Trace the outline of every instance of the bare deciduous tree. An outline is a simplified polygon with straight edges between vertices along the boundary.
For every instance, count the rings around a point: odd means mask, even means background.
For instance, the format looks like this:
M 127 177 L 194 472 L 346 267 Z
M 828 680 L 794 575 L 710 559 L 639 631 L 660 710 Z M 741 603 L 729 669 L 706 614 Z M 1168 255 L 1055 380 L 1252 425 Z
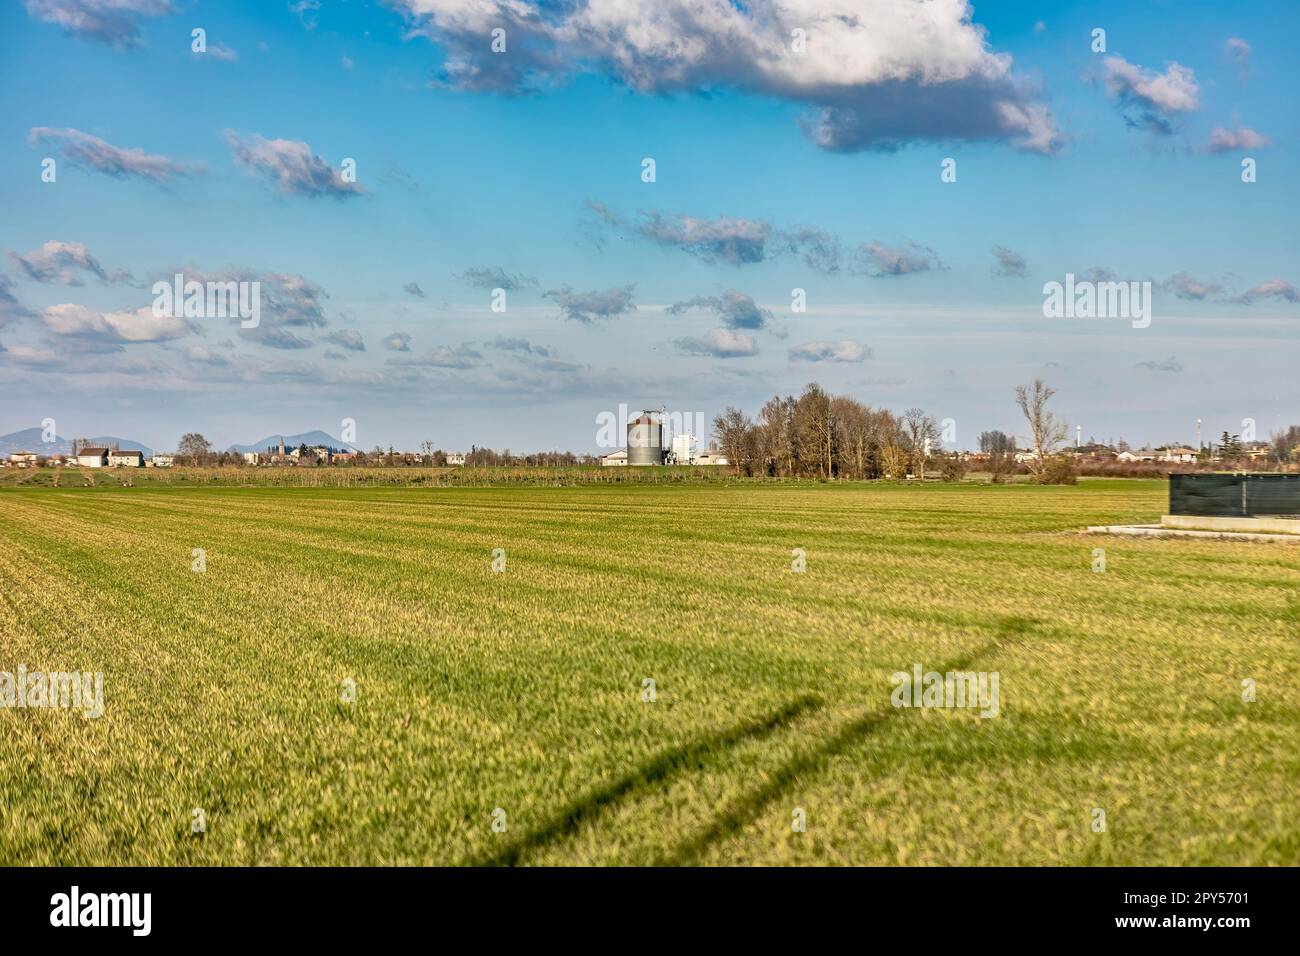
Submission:
M 740 474 L 743 466 L 750 463 L 745 462 L 751 441 L 752 424 L 746 415 L 739 409 L 730 406 L 725 409 L 724 413 L 715 417 L 713 424 L 714 435 L 725 456 L 735 468 L 737 474 Z
M 1068 423 L 1047 409 L 1046 405 L 1056 392 L 1041 379 L 1035 379 L 1031 386 L 1016 386 L 1016 400 L 1029 426 L 1033 457 L 1027 464 L 1032 475 L 1039 481 L 1047 468 L 1047 459 L 1067 439 L 1069 428 Z
M 211 450 L 211 444 L 199 433 L 187 433 L 182 436 L 176 450 L 180 456 L 189 458 L 192 465 L 196 466 L 207 457 Z
M 905 411 L 902 420 L 903 430 L 907 440 L 908 449 L 920 478 L 924 480 L 926 457 L 939 446 L 939 431 L 935 419 L 916 406 Z

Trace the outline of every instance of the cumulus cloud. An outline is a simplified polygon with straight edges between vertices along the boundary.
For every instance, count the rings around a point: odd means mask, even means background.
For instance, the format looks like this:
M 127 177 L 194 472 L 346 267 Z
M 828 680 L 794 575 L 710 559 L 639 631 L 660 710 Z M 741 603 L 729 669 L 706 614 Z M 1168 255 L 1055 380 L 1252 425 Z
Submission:
M 343 199 L 366 194 L 366 190 L 356 182 L 344 180 L 342 171 L 331 166 L 304 142 L 280 139 L 269 140 L 256 134 L 243 138 L 228 128 L 224 133 L 228 145 L 237 164 L 248 171 L 266 176 L 272 180 L 279 191 L 286 194 Z
M 728 358 L 752 356 L 758 353 L 757 345 L 752 336 L 726 328 L 714 328 L 701 337 L 688 337 L 676 339 L 673 343 L 681 353 L 718 358 Z
M 500 266 L 470 268 L 456 277 L 476 288 L 487 289 L 493 289 L 500 288 L 507 291 L 515 291 L 528 286 L 537 286 L 537 279 L 521 274 L 514 274 L 508 273 Z
M 102 43 L 119 50 L 141 45 L 140 24 L 143 18 L 172 14 L 176 11 L 171 0 L 26 0 L 26 9 L 29 15 L 41 21 L 59 26 L 66 34 Z
M 326 336 L 324 340 L 350 351 L 365 351 L 365 346 L 362 334 L 356 330 L 344 330 L 340 329 L 332 332 Z
M 422 299 L 426 297 L 426 294 L 417 282 L 409 282 L 402 287 L 404 291 L 413 296 Z
M 106 271 L 83 243 L 50 240 L 44 243 L 38 250 L 25 254 L 9 251 L 9 257 L 27 277 L 37 282 L 76 286 L 85 285 L 79 272 L 88 272 L 104 282 L 128 281 L 132 277 L 124 270 Z
M 552 350 L 546 347 L 534 345 L 528 340 L 520 338 L 509 338 L 499 337 L 491 342 L 484 343 L 486 347 L 494 348 L 499 350 L 530 355 L 534 355 L 544 358 L 551 358 Z
M 610 318 L 636 311 L 636 307 L 632 301 L 634 284 L 600 291 L 577 292 L 566 286 L 545 292 L 542 296 L 556 302 L 565 317 L 589 325 L 599 318 Z
M 723 321 L 726 327 L 733 329 L 762 329 L 773 320 L 773 314 L 770 310 L 759 307 L 751 296 L 732 290 L 727 290 L 721 296 L 699 297 L 675 303 L 669 306 L 666 311 L 672 314 L 681 314 L 693 309 L 701 309 L 714 312 Z
M 1258 284 L 1245 292 L 1233 297 L 1231 301 L 1241 304 L 1251 304 L 1262 298 L 1274 298 L 1293 303 L 1300 302 L 1300 292 L 1294 285 L 1279 278 L 1275 278 Z
M 889 277 L 945 269 L 944 265 L 932 249 L 909 241 L 897 246 L 891 247 L 877 241 L 861 243 L 859 251 L 858 270 L 873 277 Z
M 118 178 L 135 176 L 157 183 L 166 183 L 178 176 L 203 172 L 202 165 L 180 163 L 165 156 L 148 154 L 138 149 L 122 149 L 92 135 L 73 128 L 34 127 L 29 132 L 29 142 L 33 145 L 44 140 L 55 143 L 66 160 L 79 167 L 103 173 Z
M 1024 277 L 1027 273 L 1027 265 L 1023 257 L 1009 248 L 1000 245 L 992 247 L 992 252 L 997 262 L 992 268 L 992 274 L 1009 277 Z
M 816 362 L 859 363 L 872 356 L 871 349 L 857 342 L 849 340 L 838 341 L 816 341 L 795 346 L 788 351 L 790 360 Z
M 1178 115 L 1196 110 L 1199 106 L 1199 89 L 1193 70 L 1174 62 L 1167 64 L 1165 73 L 1157 73 L 1134 64 L 1117 55 L 1110 55 L 1103 60 L 1103 80 L 1107 92 L 1131 127 L 1147 129 L 1158 134 L 1167 135 L 1173 132 L 1173 119 Z
M 1165 359 L 1148 361 L 1136 363 L 1135 367 L 1144 368 L 1150 371 L 1172 373 L 1178 373 L 1184 370 L 1182 364 L 1178 361 L 1176 357 L 1171 356 Z
M 75 304 L 58 304 L 45 309 L 40 316 L 46 330 L 54 336 L 80 340 L 84 345 L 101 346 L 108 350 L 120 350 L 123 345 L 165 341 L 190 334 L 194 328 L 183 318 L 168 316 L 155 316 L 151 308 L 147 307 L 128 312 L 100 312 Z
M 1238 125 L 1234 131 L 1220 127 L 1215 127 L 1212 131 L 1208 147 L 1211 153 L 1220 153 L 1241 150 L 1256 149 L 1268 146 L 1271 142 L 1267 137 L 1248 127 Z
M 1005 140 L 1022 149 L 1051 153 L 1062 138 L 1033 84 L 1014 73 L 1011 55 L 992 51 L 966 0 L 892 1 L 864 4 L 857 0 L 752 0 L 744 5 L 726 0 L 591 0 L 540 7 L 514 0 L 392 0 L 408 21 L 408 34 L 428 36 L 445 51 L 439 82 L 463 89 L 504 92 L 535 90 L 562 83 L 583 72 L 610 76 L 645 95 L 729 88 L 808 105 L 815 114 L 803 125 L 815 143 L 831 150 L 893 149 L 912 141 Z M 494 55 L 482 39 L 494 26 L 506 29 L 511 44 L 509 57 Z M 791 50 L 792 30 L 805 30 L 807 55 Z
M 409 352 L 412 338 L 408 333 L 396 332 L 388 335 L 383 339 L 384 347 L 388 350 L 402 352 Z

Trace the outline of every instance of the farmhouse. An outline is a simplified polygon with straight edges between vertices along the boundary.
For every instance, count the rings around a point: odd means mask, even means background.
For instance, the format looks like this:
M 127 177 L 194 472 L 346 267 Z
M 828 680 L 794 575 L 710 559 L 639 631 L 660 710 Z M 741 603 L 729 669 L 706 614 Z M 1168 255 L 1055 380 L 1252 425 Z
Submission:
M 9 462 L 20 468 L 35 467 L 38 462 L 38 456 L 34 453 L 27 451 L 20 451 L 9 456 Z
M 143 467 L 144 463 L 144 457 L 142 452 L 138 451 L 125 451 L 115 450 L 109 452 L 108 459 L 108 465 L 115 467 Z
M 107 466 L 109 457 L 109 449 L 104 447 L 86 447 L 80 449 L 76 455 L 76 462 L 80 467 L 95 468 Z
M 1157 457 L 1157 452 L 1150 448 L 1143 448 L 1136 451 L 1127 450 L 1121 451 L 1117 456 L 1117 460 L 1130 463 L 1135 462 L 1144 462 L 1155 461 Z
M 619 450 L 601 457 L 601 466 L 626 466 L 628 462 L 627 450 Z

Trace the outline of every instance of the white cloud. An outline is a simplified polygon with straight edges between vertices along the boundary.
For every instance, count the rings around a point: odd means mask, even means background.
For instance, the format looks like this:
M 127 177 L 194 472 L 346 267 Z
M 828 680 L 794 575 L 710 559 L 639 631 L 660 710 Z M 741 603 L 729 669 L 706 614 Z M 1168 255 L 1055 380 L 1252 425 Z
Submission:
M 674 344 L 682 353 L 719 358 L 745 357 L 757 354 L 758 350 L 755 340 L 750 336 L 744 333 L 725 328 L 714 328 L 701 337 L 676 339 Z
M 1270 141 L 1267 137 L 1248 127 L 1239 126 L 1234 130 L 1230 130 L 1220 127 L 1215 127 L 1211 134 L 1208 150 L 1214 153 L 1261 148 L 1269 145 Z

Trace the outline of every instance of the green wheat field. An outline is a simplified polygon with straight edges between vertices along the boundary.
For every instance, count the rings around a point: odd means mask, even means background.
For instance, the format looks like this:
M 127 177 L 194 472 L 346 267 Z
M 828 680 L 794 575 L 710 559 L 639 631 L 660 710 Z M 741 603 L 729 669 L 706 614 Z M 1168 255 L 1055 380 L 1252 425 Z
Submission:
M 0 670 L 102 671 L 104 716 L 54 709 L 0 709 L 0 865 L 454 864 L 1293 865 L 1300 861 L 1300 546 L 1086 536 L 1086 525 L 1157 520 L 1168 496 L 1164 481 L 1086 480 L 1074 487 L 709 482 L 562 487 L 23 487 L 0 490 Z M 973 710 L 892 707 L 891 674 L 922 668 L 999 672 L 1001 713 L 984 720 Z M 806 553 L 806 572 L 792 572 L 793 549 Z M 493 549 L 504 549 L 505 572 L 493 572 Z M 1097 547 L 1105 548 L 1106 572 L 1092 570 Z M 194 549 L 203 549 L 207 570 L 193 571 Z

